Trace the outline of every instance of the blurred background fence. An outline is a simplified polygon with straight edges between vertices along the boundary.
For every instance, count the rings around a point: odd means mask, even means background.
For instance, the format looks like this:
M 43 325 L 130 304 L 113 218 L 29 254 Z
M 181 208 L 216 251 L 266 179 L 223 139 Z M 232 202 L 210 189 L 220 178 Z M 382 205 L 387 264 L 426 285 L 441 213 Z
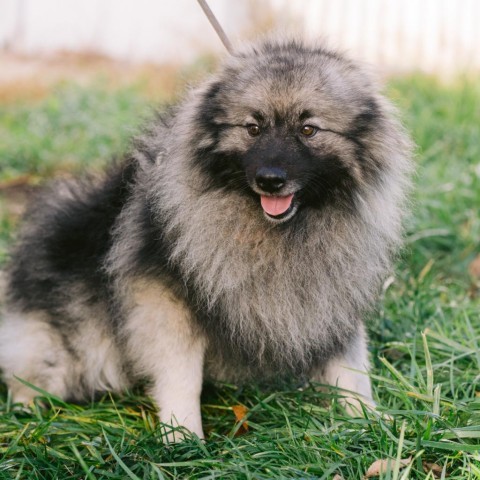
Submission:
M 354 56 L 393 71 L 405 71 L 418 70 L 437 73 L 449 73 L 467 70 L 480 70 L 480 0 L 213 0 L 209 3 L 232 40 L 251 38 L 256 33 L 270 30 L 299 32 L 310 38 L 325 37 L 334 46 L 346 49 Z M 49 54 L 60 51 L 96 53 L 134 62 L 182 63 L 191 61 L 200 54 L 211 51 L 221 51 L 222 47 L 195 0 L 0 0 L 0 48 L 16 53 L 31 55 Z

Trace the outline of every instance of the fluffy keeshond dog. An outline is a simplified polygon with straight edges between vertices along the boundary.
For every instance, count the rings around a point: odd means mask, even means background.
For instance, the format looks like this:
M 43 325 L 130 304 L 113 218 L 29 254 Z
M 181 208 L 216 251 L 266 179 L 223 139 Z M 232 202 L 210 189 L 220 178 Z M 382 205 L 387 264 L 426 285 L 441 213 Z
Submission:
M 288 40 L 267 40 L 234 53 L 217 72 L 151 125 L 133 144 L 130 154 L 99 178 L 57 184 L 31 208 L 8 269 L 7 307 L 0 329 L 0 366 L 15 401 L 28 402 L 37 394 L 22 379 L 64 399 L 81 400 L 105 390 L 119 391 L 142 379 L 148 381 L 162 421 L 173 426 L 180 425 L 202 437 L 200 396 L 204 379 L 237 382 L 269 382 L 294 378 L 343 388 L 348 409 L 361 401 L 373 404 L 368 371 L 367 339 L 362 319 L 375 303 L 400 242 L 411 161 L 411 144 L 392 107 L 361 66 L 324 47 Z

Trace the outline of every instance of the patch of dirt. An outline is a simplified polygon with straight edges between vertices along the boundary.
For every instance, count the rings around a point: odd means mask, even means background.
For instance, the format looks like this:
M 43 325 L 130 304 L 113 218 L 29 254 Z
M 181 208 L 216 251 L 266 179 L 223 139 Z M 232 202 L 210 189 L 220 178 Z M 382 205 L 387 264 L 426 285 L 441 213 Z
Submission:
M 9 218 L 15 220 L 22 216 L 30 199 L 35 192 L 38 191 L 39 187 L 30 183 L 30 177 L 26 176 L 18 177 L 11 181 L 3 183 L 0 183 L 0 216 Z
M 180 66 L 174 64 L 158 65 L 145 63 L 139 64 L 118 61 L 92 53 L 78 53 L 62 52 L 54 55 L 34 57 L 14 54 L 3 51 L 0 55 L 0 103 L 9 103 L 21 100 L 33 101 L 44 98 L 54 86 L 66 81 L 72 81 L 80 85 L 86 85 L 100 81 L 110 88 L 118 88 L 134 84 L 140 85 L 145 94 L 154 98 L 164 99 L 172 97 L 179 89 L 179 75 L 181 71 Z

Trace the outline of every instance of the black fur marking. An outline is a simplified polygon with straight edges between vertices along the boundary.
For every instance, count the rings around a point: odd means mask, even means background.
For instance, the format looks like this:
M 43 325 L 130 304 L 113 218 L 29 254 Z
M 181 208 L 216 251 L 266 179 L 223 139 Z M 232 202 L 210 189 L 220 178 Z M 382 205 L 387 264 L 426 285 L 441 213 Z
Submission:
M 209 182 L 208 189 L 226 189 L 235 190 L 252 197 L 257 198 L 256 194 L 250 189 L 242 164 L 242 156 L 237 152 L 213 152 L 214 148 L 197 151 L 197 162 L 208 175 Z
M 138 227 L 142 233 L 142 243 L 136 252 L 135 260 L 134 264 L 135 270 L 129 273 L 142 277 L 146 277 L 156 278 L 178 298 L 183 300 L 189 305 L 195 306 L 196 302 L 192 298 L 192 287 L 189 281 L 184 278 L 177 265 L 171 261 L 171 251 L 173 244 L 165 238 L 162 220 L 155 217 L 153 210 L 147 201 L 146 201 L 138 218 Z
M 303 121 L 314 116 L 312 112 L 308 110 L 305 110 L 300 114 L 299 119 L 301 121 Z
M 112 243 L 111 230 L 116 219 L 129 195 L 131 183 L 135 174 L 136 165 L 132 162 L 126 162 L 123 166 L 111 170 L 102 184 L 95 187 L 85 186 L 83 191 L 79 191 L 77 186 L 72 187 L 72 198 L 61 198 L 61 205 L 44 207 L 41 199 L 37 208 L 33 208 L 29 215 L 33 226 L 21 240 L 15 259 L 9 269 L 10 281 L 9 289 L 7 293 L 10 301 L 19 305 L 26 310 L 43 310 L 51 314 L 53 322 L 63 323 L 70 321 L 65 316 L 64 306 L 72 301 L 71 294 L 66 287 L 78 284 L 88 287 L 83 294 L 88 293 L 89 301 L 93 304 L 108 296 L 108 279 L 102 268 L 104 258 Z
M 205 93 L 203 101 L 199 112 L 198 119 L 201 125 L 209 130 L 209 133 L 213 133 L 207 128 L 212 125 L 216 125 L 215 120 L 226 112 L 220 104 L 218 97 L 222 89 L 222 85 L 219 81 L 211 86 L 209 90 Z
M 302 205 L 317 209 L 325 208 L 328 205 L 335 205 L 351 210 L 354 205 L 354 194 L 358 188 L 353 178 L 349 175 L 348 171 L 339 161 L 335 156 L 327 156 L 322 159 L 323 167 L 322 172 L 311 172 L 308 182 L 305 187 L 297 194 Z
M 361 139 L 370 134 L 376 128 L 381 117 L 380 109 L 374 99 L 370 99 L 365 102 L 363 111 L 355 117 L 347 134 L 347 137 L 357 139 Z
M 260 111 L 256 111 L 252 113 L 252 117 L 260 124 L 264 123 L 265 121 L 264 113 L 263 115 Z

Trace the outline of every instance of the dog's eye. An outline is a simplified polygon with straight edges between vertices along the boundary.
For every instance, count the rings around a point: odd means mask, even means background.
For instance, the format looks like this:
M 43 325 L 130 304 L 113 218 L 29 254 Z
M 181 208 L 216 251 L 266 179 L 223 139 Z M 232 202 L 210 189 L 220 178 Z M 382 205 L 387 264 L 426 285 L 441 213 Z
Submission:
M 248 134 L 251 136 L 256 136 L 260 134 L 260 127 L 256 124 L 250 124 L 246 126 Z
M 306 137 L 310 137 L 314 136 L 317 131 L 317 128 L 310 125 L 304 125 L 301 129 L 301 134 Z

